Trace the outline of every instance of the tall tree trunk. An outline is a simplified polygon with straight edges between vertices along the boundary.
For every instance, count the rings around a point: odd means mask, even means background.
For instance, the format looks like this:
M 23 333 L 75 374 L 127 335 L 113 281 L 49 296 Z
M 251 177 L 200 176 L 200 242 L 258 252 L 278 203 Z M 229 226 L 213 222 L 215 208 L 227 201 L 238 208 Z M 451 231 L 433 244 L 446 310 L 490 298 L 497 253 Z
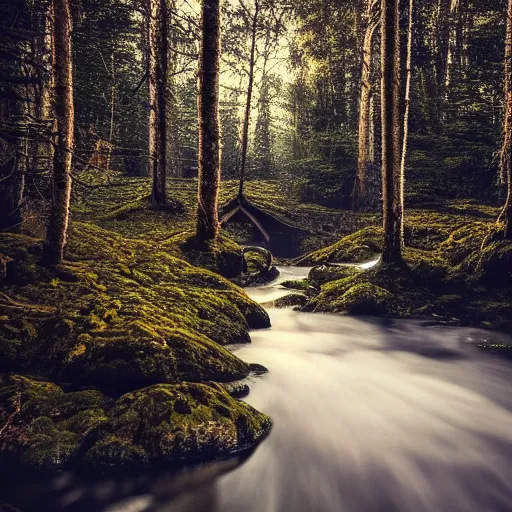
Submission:
M 62 261 L 67 238 L 71 189 L 71 175 L 72 152 L 74 140 L 74 117 L 72 65 L 71 28 L 71 18 L 68 0 L 54 0 L 53 18 L 54 56 L 53 68 L 55 89 L 54 96 L 54 108 L 56 140 L 54 153 L 53 170 L 53 206 L 48 226 L 43 255 L 43 260 L 46 264 L 53 265 L 58 264 Z
M 110 169 L 111 163 L 111 159 L 113 147 L 113 143 L 115 123 L 116 97 L 116 93 L 117 85 L 116 80 L 115 57 L 114 53 L 112 53 L 111 58 L 111 70 L 110 74 L 112 82 L 111 87 L 110 117 L 109 130 L 109 145 L 107 150 L 106 165 L 106 170 Z
M 149 122 L 149 173 L 153 180 L 151 201 L 155 204 L 165 204 L 166 200 L 166 147 L 167 143 L 166 122 L 166 103 L 168 54 L 168 16 L 166 0 L 149 0 L 148 38 L 149 48 L 149 103 L 150 107 Z
M 241 159 L 240 171 L 239 196 L 243 195 L 247 158 L 250 118 L 253 89 L 255 62 L 256 58 L 255 54 L 256 48 L 257 28 L 260 7 L 259 0 L 255 0 L 255 9 L 252 21 L 251 36 L 251 45 L 247 94 L 245 111 L 243 125 Z
M 505 57 L 505 108 L 504 131 L 504 140 L 500 155 L 500 159 L 502 178 L 507 187 L 507 195 L 504 207 L 498 219 L 498 223 L 505 223 L 505 238 L 511 240 L 512 238 L 512 0 L 508 0 L 506 32 Z
M 399 0 L 381 0 L 381 29 L 382 103 L 382 184 L 383 206 L 384 239 L 383 262 L 388 263 L 399 263 L 402 259 L 403 237 L 404 222 L 403 215 L 403 176 L 401 172 L 401 154 L 402 150 L 401 123 L 401 81 L 400 58 L 400 30 L 399 25 L 400 17 Z
M 196 234 L 199 241 L 211 240 L 216 238 L 219 230 L 218 213 L 218 195 L 220 182 L 221 152 L 219 105 L 219 78 L 221 46 L 221 25 L 220 0 L 203 0 L 202 7 L 202 35 L 199 68 L 199 84 L 198 107 L 199 120 L 198 181 L 198 206 L 197 229 Z
M 450 0 L 448 24 L 448 38 L 446 44 L 446 56 L 443 82 L 443 114 L 446 115 L 445 108 L 449 101 L 450 97 L 450 90 L 452 86 L 453 77 L 455 70 L 458 70 L 458 55 L 460 52 L 461 36 L 460 32 L 462 19 L 460 13 L 460 0 Z
M 409 0 L 408 13 L 407 47 L 406 68 L 405 103 L 404 119 L 403 124 L 403 138 L 401 160 L 401 185 L 403 190 L 404 184 L 407 152 L 408 146 L 409 124 L 411 96 L 412 64 L 413 36 L 414 18 L 414 0 Z M 404 200 L 404 190 L 401 191 L 402 201 Z
M 366 187 L 366 181 L 369 162 L 370 145 L 370 124 L 372 89 L 371 77 L 372 73 L 372 49 L 373 35 L 379 24 L 379 5 L 378 0 L 368 0 L 367 11 L 367 25 L 363 42 L 362 57 L 361 86 L 360 94 L 359 117 L 358 161 L 354 187 L 352 194 L 353 207 L 356 209 L 360 208 L 365 202 L 367 192 Z

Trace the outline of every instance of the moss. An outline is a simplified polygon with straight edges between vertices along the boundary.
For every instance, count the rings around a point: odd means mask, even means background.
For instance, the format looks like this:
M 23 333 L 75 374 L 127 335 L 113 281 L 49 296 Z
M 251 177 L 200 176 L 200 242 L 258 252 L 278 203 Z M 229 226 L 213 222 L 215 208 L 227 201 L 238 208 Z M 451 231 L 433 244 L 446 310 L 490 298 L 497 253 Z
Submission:
M 165 252 L 165 247 L 153 242 L 129 239 L 90 224 L 73 223 L 68 247 L 69 261 L 66 266 L 77 278 L 75 282 L 60 282 L 58 287 L 46 286 L 54 278 L 45 268 L 22 283 L 9 282 L 5 292 L 19 301 L 37 309 L 37 315 L 27 323 L 26 315 L 13 313 L 0 326 L 0 351 L 4 356 L 2 369 L 12 371 L 22 369 L 81 386 L 96 386 L 109 393 L 116 394 L 157 383 L 184 380 L 235 380 L 249 374 L 249 367 L 220 345 L 249 342 L 249 329 L 269 327 L 268 314 L 241 290 L 217 274 L 194 266 Z M 32 239 L 0 235 L 6 251 L 18 268 L 37 266 L 37 242 Z M 24 260 L 15 260 L 21 250 Z
M 247 266 L 247 272 L 250 274 L 257 274 L 262 272 L 266 270 L 267 266 L 267 257 L 260 252 L 250 251 L 245 254 L 245 258 Z
M 32 468 L 58 468 L 68 466 L 77 454 L 80 447 L 80 439 L 79 435 L 68 431 L 60 431 L 56 430 L 47 435 L 42 434 L 34 435 L 30 440 L 30 444 L 28 448 L 22 455 L 20 461 L 23 466 L 28 466 Z
M 318 287 L 330 281 L 334 281 L 353 276 L 361 272 L 360 268 L 356 266 L 333 266 L 322 265 L 312 268 L 308 275 L 308 281 L 313 287 Z
M 308 299 L 306 295 L 297 293 L 293 293 L 291 294 L 276 300 L 273 304 L 275 308 L 286 308 L 294 306 L 304 306 Z
M 478 222 L 476 223 L 470 223 L 456 229 L 440 244 L 439 249 L 440 254 L 451 264 L 456 266 L 462 263 L 467 257 L 473 253 L 479 252 L 481 243 L 489 232 L 489 223 Z
M 84 458 L 84 466 L 104 469 L 106 468 L 141 467 L 145 465 L 149 462 L 149 457 L 143 448 L 134 445 L 128 440 L 120 438 L 113 434 L 96 443 L 87 453 Z
M 370 260 L 380 254 L 382 247 L 382 229 L 374 227 L 368 227 L 344 237 L 338 242 L 328 247 L 308 254 L 296 260 L 295 263 L 299 265 L 315 265 L 332 262 L 337 263 L 342 263 L 346 262 L 353 263 L 364 262 Z
M 118 440 L 122 441 L 121 445 L 130 447 L 137 453 L 145 453 L 152 461 L 172 462 L 182 458 L 201 457 L 205 456 L 218 457 L 253 444 L 268 432 L 270 423 L 267 417 L 255 411 L 249 406 L 232 398 L 221 386 L 202 384 L 180 384 L 175 386 L 159 385 L 125 395 L 119 399 L 110 413 L 111 420 L 105 430 Z M 104 439 L 94 446 L 86 455 L 86 459 L 108 460 L 109 454 L 102 453 L 111 446 L 111 437 L 107 437 L 108 442 L 106 447 Z
M 242 248 L 234 242 L 224 233 L 220 234 L 217 240 L 204 242 L 199 243 L 192 232 L 185 232 L 174 236 L 165 241 L 161 248 L 172 254 L 185 260 L 194 265 L 211 270 L 229 278 L 233 278 L 239 276 L 242 271 Z
M 91 390 L 65 394 L 62 389 L 50 383 L 17 375 L 0 376 L 0 418 L 6 426 L 0 451 L 0 456 L 4 461 L 10 459 L 33 468 L 68 468 L 78 464 L 101 468 L 112 467 L 139 467 L 144 464 L 175 463 L 185 458 L 216 458 L 252 446 L 268 433 L 271 420 L 246 404 L 235 400 L 221 385 L 212 383 L 204 384 L 182 383 L 174 385 L 161 384 L 123 395 L 116 402 L 97 391 Z
M 391 292 L 372 283 L 368 282 L 355 282 L 350 278 L 346 278 L 338 281 L 331 282 L 323 286 L 320 295 L 308 305 L 308 309 L 316 311 L 343 312 L 347 312 L 353 314 L 379 314 L 388 312 L 393 296 Z
M 310 285 L 309 281 L 306 279 L 302 279 L 304 280 L 297 280 L 285 281 L 279 284 L 285 288 L 291 289 L 294 290 L 305 291 L 309 289 Z

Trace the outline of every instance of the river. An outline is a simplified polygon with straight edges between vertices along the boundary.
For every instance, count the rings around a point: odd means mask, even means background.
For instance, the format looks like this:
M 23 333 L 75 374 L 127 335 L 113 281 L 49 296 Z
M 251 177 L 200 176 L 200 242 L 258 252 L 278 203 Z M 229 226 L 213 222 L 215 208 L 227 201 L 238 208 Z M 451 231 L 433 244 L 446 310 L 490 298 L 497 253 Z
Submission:
M 260 362 L 271 370 L 267 375 L 251 378 L 248 403 L 273 417 L 274 425 L 270 435 L 247 460 L 233 460 L 207 466 L 178 477 L 140 478 L 136 481 L 97 483 L 94 488 L 74 484 L 71 476 L 62 475 L 60 510 L 80 510 L 114 512 L 499 512 L 512 511 L 512 366 L 509 361 L 480 352 L 473 344 L 488 341 L 512 342 L 505 335 L 469 328 L 427 326 L 420 321 L 360 318 L 270 309 L 272 329 L 252 332 L 252 344 L 233 348 L 242 359 Z M 303 277 L 304 270 L 285 268 L 280 280 L 259 289 L 248 290 L 251 296 L 266 304 L 284 293 L 279 284 L 284 279 Z M 79 507 L 88 498 L 88 509 Z

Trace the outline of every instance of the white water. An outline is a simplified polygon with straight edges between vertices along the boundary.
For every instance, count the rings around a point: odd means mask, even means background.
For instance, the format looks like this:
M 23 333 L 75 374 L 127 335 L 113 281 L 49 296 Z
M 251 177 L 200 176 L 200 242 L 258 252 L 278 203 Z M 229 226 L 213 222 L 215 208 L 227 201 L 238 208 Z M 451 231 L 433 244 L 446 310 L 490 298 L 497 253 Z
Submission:
M 330 315 L 296 313 L 290 310 L 271 310 L 272 329 L 252 333 L 253 344 L 238 348 L 236 352 L 242 359 L 263 364 L 271 370 L 268 375 L 253 378 L 248 403 L 273 417 L 274 426 L 270 435 L 247 461 L 235 469 L 220 464 L 192 475 L 186 491 L 176 496 L 175 483 L 162 480 L 135 496 L 107 507 L 87 509 L 114 512 L 447 512 L 512 512 L 512 367 L 510 362 L 484 354 L 471 345 L 478 340 L 510 341 L 504 336 L 466 328 L 425 327 L 414 321 L 382 321 Z M 275 290 L 275 282 L 257 299 L 267 303 Z M 302 270 L 292 269 L 290 278 L 300 278 Z
M 245 288 L 245 290 L 250 297 L 257 302 L 262 303 L 267 303 L 272 302 L 291 293 L 290 289 L 285 288 L 280 284 L 289 280 L 298 280 L 305 279 L 308 275 L 312 267 L 301 267 L 283 266 L 278 268 L 280 273 L 277 279 L 262 286 Z

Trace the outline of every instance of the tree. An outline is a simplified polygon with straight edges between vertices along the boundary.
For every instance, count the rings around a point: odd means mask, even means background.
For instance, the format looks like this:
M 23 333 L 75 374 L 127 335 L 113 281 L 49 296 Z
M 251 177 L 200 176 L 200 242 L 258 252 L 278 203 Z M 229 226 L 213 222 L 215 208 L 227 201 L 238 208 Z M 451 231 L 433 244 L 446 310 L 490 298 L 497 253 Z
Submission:
M 378 0 L 368 0 L 366 13 L 367 23 L 363 44 L 362 55 L 361 85 L 359 113 L 358 156 L 358 161 L 354 187 L 352 194 L 352 200 L 354 208 L 359 208 L 364 204 L 366 196 L 366 179 L 368 167 L 370 160 L 370 146 L 371 104 L 373 93 L 373 87 L 371 82 L 372 68 L 372 47 L 373 37 L 379 23 L 379 5 Z
M 53 55 L 54 90 L 55 144 L 52 181 L 53 193 L 53 204 L 44 245 L 43 260 L 47 265 L 56 265 L 62 261 L 67 238 L 71 189 L 71 174 L 72 152 L 74 140 L 74 119 L 71 34 L 71 16 L 68 0 L 54 0 L 53 9 L 53 22 L 52 26 L 54 50 Z
M 221 29 L 220 0 L 202 0 L 202 34 L 200 51 L 199 74 L 198 114 L 199 118 L 198 182 L 198 209 L 196 234 L 198 241 L 214 240 L 217 236 L 219 228 L 218 213 L 218 196 L 220 181 L 221 151 L 220 140 L 219 93 L 219 82 L 221 43 Z
M 412 66 L 413 35 L 414 21 L 414 0 L 409 0 L 408 13 L 407 44 L 406 69 L 406 78 L 404 98 L 403 135 L 401 161 L 401 169 L 402 189 L 405 174 L 408 145 L 411 96 Z
M 400 37 L 400 15 L 399 0 L 381 0 L 381 60 L 382 84 L 381 88 L 382 128 L 382 184 L 383 206 L 384 241 L 383 259 L 384 263 L 399 263 L 402 259 L 402 251 L 404 240 L 404 199 L 403 192 L 404 177 L 402 173 L 401 160 L 402 153 L 401 118 L 402 107 L 401 94 Z
M 251 46 L 249 62 L 248 86 L 243 124 L 242 135 L 241 161 L 240 168 L 239 196 L 243 196 L 243 191 L 247 158 L 248 147 L 249 129 L 254 80 L 254 76 L 256 57 L 256 47 L 260 6 L 259 0 L 255 0 L 254 5 L 254 11 L 251 16 Z M 248 11 L 247 7 L 240 1 L 244 11 Z
M 1 7 L 0 26 L 0 230 L 20 231 L 23 227 L 24 215 L 30 192 L 30 185 L 36 170 L 40 173 L 43 154 L 47 157 L 49 125 L 41 120 L 51 117 L 48 113 L 50 55 L 51 49 L 47 44 L 49 40 L 50 1 L 43 0 L 35 4 L 28 0 L 20 0 L 17 2 L 3 3 Z
M 507 189 L 507 194 L 505 204 L 498 219 L 498 223 L 504 223 L 505 227 L 505 239 L 512 240 L 512 0 L 508 0 L 506 31 L 505 50 L 505 108 L 504 131 L 504 139 L 500 155 L 501 170 Z
M 149 56 L 149 69 L 148 73 L 149 85 L 149 104 L 150 108 L 149 121 L 149 169 L 153 182 L 151 199 L 154 204 L 166 204 L 166 180 L 167 116 L 166 112 L 167 104 L 166 98 L 168 59 L 168 16 L 166 0 L 149 0 L 148 28 Z

